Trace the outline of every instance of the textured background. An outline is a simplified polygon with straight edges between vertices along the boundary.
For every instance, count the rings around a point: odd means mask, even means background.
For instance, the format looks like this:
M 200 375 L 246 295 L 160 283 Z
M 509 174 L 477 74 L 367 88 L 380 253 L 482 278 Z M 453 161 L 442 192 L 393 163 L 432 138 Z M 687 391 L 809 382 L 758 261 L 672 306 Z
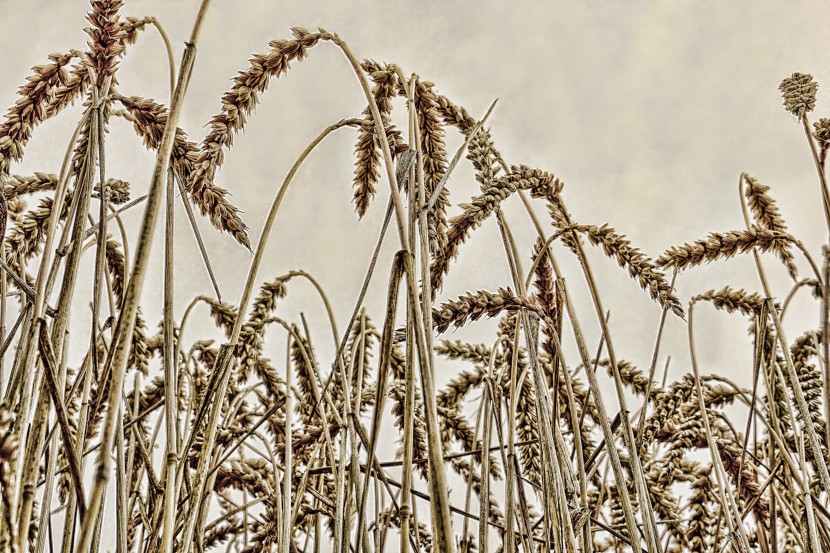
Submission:
M 653 257 L 671 245 L 704 237 L 708 231 L 737 229 L 742 223 L 737 195 L 737 175 L 746 170 L 771 188 L 790 227 L 817 255 L 823 227 L 814 167 L 801 128 L 782 108 L 777 85 L 793 71 L 813 73 L 821 86 L 815 118 L 828 113 L 826 30 L 830 4 L 819 2 L 591 2 L 288 2 L 216 0 L 208 14 L 181 123 L 192 139 L 199 140 L 234 72 L 245 68 L 250 53 L 267 51 L 268 40 L 288 36 L 290 26 L 325 27 L 346 39 L 358 57 L 398 63 L 406 73 L 416 72 L 473 113 L 482 115 L 494 97 L 501 99 L 490 121 L 494 138 L 509 163 L 524 163 L 551 171 L 566 183 L 564 196 L 577 222 L 613 225 Z M 341 326 L 347 323 L 386 203 L 386 183 L 363 221 L 358 222 L 350 202 L 354 131 L 341 131 L 314 152 L 285 201 L 259 281 L 302 267 L 315 275 L 330 294 Z M 273 193 L 298 153 L 324 126 L 343 117 L 358 115 L 365 106 L 358 84 L 338 49 L 323 43 L 270 88 L 218 175 L 218 184 L 230 190 L 256 240 Z M 32 65 L 43 62 L 48 53 L 83 47 L 86 1 L 1 1 L 4 33 L 0 33 L 0 105 L 9 106 Z M 613 262 L 593 255 L 619 355 L 647 368 L 660 311 Z M 697 336 L 704 371 L 726 372 L 748 385 L 750 348 L 744 321 L 700 310 Z M 465 247 L 442 293 L 446 298 L 472 288 L 492 289 L 510 282 L 495 222 L 490 220 Z M 167 100 L 167 65 L 159 35 L 149 28 L 129 50 L 118 74 L 120 93 Z M 107 143 L 108 175 L 131 181 L 135 196 L 147 187 L 153 159 L 125 123 L 113 120 Z M 56 171 L 79 109 L 38 129 L 17 172 Z M 237 302 L 251 255 L 201 221 L 226 301 Z M 683 274 L 677 283 L 682 298 L 725 284 L 759 290 L 750 256 Z M 166 26 L 179 58 L 199 2 L 195 1 L 127 0 L 124 15 L 154 15 Z M 180 314 L 191 296 L 211 290 L 181 208 L 177 241 Z M 322 309 L 307 285 L 293 284 L 282 316 L 294 320 L 302 309 L 318 329 L 317 347 L 322 355 L 330 352 Z M 672 355 L 670 379 L 689 369 L 685 325 L 673 319 L 667 327 L 665 352 Z M 598 338 L 597 326 L 575 264 L 564 263 L 592 342 Z M 381 260 L 368 304 L 370 315 L 380 318 L 393 240 Z M 449 182 L 453 204 L 468 200 L 478 190 L 469 168 L 463 165 Z M 516 200 L 506 210 L 528 261 L 532 234 Z M 161 272 L 148 278 L 145 313 L 151 325 L 160 317 Z M 788 323 L 802 330 L 816 321 L 816 312 L 806 300 Z M 494 323 L 479 323 L 459 334 L 478 340 L 491 340 Z M 771 268 L 776 295 L 784 296 L 788 290 L 783 269 Z M 273 359 L 280 359 L 282 338 L 268 346 Z M 193 340 L 212 330 L 191 328 L 184 339 Z M 450 131 L 448 141 L 451 153 L 460 144 L 459 136 Z M 160 268 L 160 243 L 154 251 L 154 267 Z M 437 376 L 444 382 L 452 372 L 448 367 Z

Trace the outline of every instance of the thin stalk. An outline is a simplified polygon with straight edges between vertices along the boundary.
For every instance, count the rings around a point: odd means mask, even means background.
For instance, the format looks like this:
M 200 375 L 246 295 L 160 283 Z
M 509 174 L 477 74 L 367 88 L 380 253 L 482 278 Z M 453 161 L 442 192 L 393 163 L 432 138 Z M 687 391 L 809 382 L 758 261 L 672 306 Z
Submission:
M 160 553 L 171 553 L 173 546 L 173 535 L 175 531 L 176 497 L 176 488 L 175 484 L 178 465 L 178 387 L 175 351 L 176 345 L 174 330 L 174 241 L 175 219 L 174 214 L 175 200 L 174 179 L 172 171 L 168 171 L 166 191 L 164 261 L 163 306 L 163 363 L 165 396 L 164 413 L 166 428 L 165 484 L 163 506 L 163 526 Z

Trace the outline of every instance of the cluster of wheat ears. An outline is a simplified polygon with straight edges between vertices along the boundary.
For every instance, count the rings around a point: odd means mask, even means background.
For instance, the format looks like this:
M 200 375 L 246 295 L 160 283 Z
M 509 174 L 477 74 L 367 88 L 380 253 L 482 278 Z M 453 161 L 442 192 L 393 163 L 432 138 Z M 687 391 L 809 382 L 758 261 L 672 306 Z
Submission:
M 611 227 L 576 223 L 563 203 L 563 183 L 547 171 L 505 163 L 484 125 L 431 84 L 393 64 L 357 60 L 341 37 L 329 31 L 295 28 L 240 70 L 198 145 L 177 124 L 209 1 L 203 1 L 178 68 L 158 20 L 123 17 L 121 0 L 93 0 L 88 15 L 88 50 L 51 55 L 47 64 L 36 66 L 0 123 L 0 266 L 0 551 L 196 553 L 221 548 L 252 552 L 492 551 L 809 552 L 830 551 L 830 370 L 830 265 L 827 247 L 818 259 L 788 232 L 768 188 L 746 173 L 739 180 L 745 227 L 674 247 L 652 260 Z M 281 203 L 298 169 L 318 144 L 342 127 L 357 133 L 353 199 L 358 215 L 364 215 L 381 181 L 390 193 L 383 225 L 346 329 L 338 328 L 325 291 L 302 269 L 260 283 L 259 268 Z M 215 179 L 224 157 L 268 86 L 316 49 L 334 47 L 346 57 L 367 100 L 363 113 L 331 124 L 302 152 L 279 188 L 258 240 L 252 245 L 246 224 Z M 197 214 L 253 252 L 241 298 L 235 305 L 206 294 L 193 298 L 185 313 L 174 313 L 173 208 L 182 201 L 195 233 Z M 644 370 L 617 357 L 586 248 L 599 245 L 663 309 L 652 361 Z M 752 351 L 751 386 L 743 388 L 720 376 L 699 374 L 693 338 L 693 310 L 705 306 L 747 318 Z M 437 295 L 463 244 L 488 217 L 496 220 L 512 276 L 509 286 L 441 301 Z M 168 45 L 172 85 L 169 105 L 118 91 L 117 64 L 143 31 L 155 27 Z M 69 143 L 59 174 L 12 175 L 35 128 L 79 100 L 84 112 Z M 810 75 L 795 73 L 780 84 L 785 106 L 802 127 L 815 161 L 823 207 L 830 230 L 830 202 L 825 175 L 830 119 L 809 122 L 818 88 Z M 674 278 L 683 270 L 742 254 L 753 255 L 762 293 L 724 287 L 695 295 L 686 306 L 674 292 Z M 112 177 L 104 158 L 110 119 L 127 119 L 157 159 L 147 191 Z M 318 359 L 306 320 L 286 321 L 276 313 L 296 280 L 306 280 L 319 291 L 337 348 L 332 359 Z M 669 316 L 686 319 L 693 372 L 670 384 L 656 374 L 663 326 Z M 152 246 L 164 250 L 163 320 L 155 336 L 142 318 L 140 301 Z M 781 324 L 797 292 L 813 295 L 821 324 L 789 342 Z M 576 255 L 596 313 L 579 320 L 557 257 Z M 472 163 L 481 193 L 449 214 L 448 177 L 463 156 Z M 500 207 L 509 198 L 520 200 L 538 237 L 531 251 L 521 252 Z M 486 345 L 442 339 L 446 330 L 498 316 L 498 334 Z M 224 331 L 225 342 L 178 340 L 197 312 Z M 771 252 L 793 279 L 783 301 L 777 301 L 764 272 Z M 362 304 L 371 280 L 387 289 L 387 309 L 372 320 Z M 285 363 L 274 363 L 262 353 L 268 328 L 274 340 L 287 340 Z M 69 328 L 70 310 L 85 309 L 91 297 L 92 328 Z M 397 455 L 379 444 L 384 423 L 401 438 Z M 139 226 L 129 233 L 120 216 L 127 209 L 144 210 Z M 382 243 L 398 244 L 390 267 L 376 267 Z M 95 256 L 92 282 L 77 281 L 83 255 Z M 587 344 L 581 328 L 588 323 L 602 328 L 600 344 Z M 435 373 L 463 365 L 444 389 L 436 389 Z M 445 133 L 458 131 L 464 144 L 450 160 Z M 164 244 L 152 244 L 156 225 L 165 224 Z M 448 477 L 462 483 L 463 494 L 449 492 Z M 103 515 L 106 504 L 115 505 L 113 521 Z M 393 124 L 393 105 L 407 124 Z M 565 334 L 577 351 L 562 351 Z

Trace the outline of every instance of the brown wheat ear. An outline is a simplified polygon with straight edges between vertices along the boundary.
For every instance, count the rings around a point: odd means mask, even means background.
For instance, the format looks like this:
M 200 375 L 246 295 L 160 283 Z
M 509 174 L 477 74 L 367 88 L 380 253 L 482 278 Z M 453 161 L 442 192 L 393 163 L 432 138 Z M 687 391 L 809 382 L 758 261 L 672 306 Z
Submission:
M 249 61 L 248 69 L 240 72 L 234 79 L 232 89 L 223 95 L 221 111 L 211 118 L 209 132 L 202 142 L 199 156 L 195 163 L 195 169 L 188 187 L 196 203 L 200 203 L 205 190 L 209 190 L 214 180 L 216 172 L 224 161 L 224 151 L 232 146 L 234 135 L 243 129 L 248 115 L 252 112 L 259 100 L 259 94 L 267 89 L 271 79 L 280 77 L 287 72 L 292 61 L 300 61 L 307 57 L 309 49 L 318 43 L 323 35 L 298 27 L 292 29 L 293 39 L 272 41 L 269 45 L 272 49 L 266 54 L 256 54 Z M 234 235 L 247 248 L 251 248 L 246 236 L 241 240 L 244 230 Z
M 97 86 L 102 86 L 107 78 L 113 76 L 117 68 L 117 59 L 124 50 L 124 34 L 118 12 L 124 3 L 120 0 L 93 0 L 92 5 L 92 10 L 87 16 L 88 21 L 94 26 L 85 30 L 92 40 L 89 44 L 90 50 L 90 61 L 95 71 L 97 78 Z
M 249 248 L 250 244 L 247 233 L 247 226 L 240 216 L 238 208 L 227 200 L 228 191 L 206 180 L 199 194 L 193 193 L 191 187 L 195 170 L 195 165 L 199 150 L 195 143 L 188 140 L 185 132 L 177 127 L 172 152 L 172 165 L 185 190 L 191 193 L 191 198 L 203 215 L 209 217 L 211 224 L 217 229 L 232 235 L 242 245 Z M 166 108 L 152 100 L 134 96 L 130 97 L 115 95 L 116 99 L 123 105 L 126 111 L 117 113 L 133 123 L 134 129 L 143 140 L 146 147 L 152 149 L 158 149 L 168 116 Z
M 632 246 L 630 241 L 605 224 L 599 227 L 590 225 L 577 227 L 578 230 L 586 234 L 590 243 L 594 245 L 601 245 L 605 254 L 610 257 L 615 258 L 620 266 L 627 269 L 630 276 L 638 281 L 641 287 L 649 292 L 652 298 L 681 318 L 685 315 L 680 302 L 662 271 L 656 268 L 654 261 L 643 253 L 637 248 Z
M 770 230 L 785 233 L 787 228 L 774 199 L 768 194 L 769 187 L 761 184 L 755 179 L 746 173 L 742 173 L 741 177 L 746 184 L 744 192 L 756 223 L 761 226 Z M 791 244 L 787 242 L 777 242 L 772 249 L 785 266 L 792 279 L 797 280 L 798 277 L 793 255 L 790 250 Z
M 433 322 L 435 330 L 439 333 L 443 333 L 452 325 L 459 328 L 470 321 L 476 321 L 484 315 L 491 318 L 506 311 L 528 310 L 543 316 L 543 312 L 535 303 L 515 295 L 508 289 L 501 288 L 495 293 L 484 291 L 479 291 L 462 295 L 457 300 L 445 302 L 440 307 L 433 309 Z
M 759 313 L 764 303 L 764 299 L 756 293 L 750 293 L 743 290 L 735 290 L 727 286 L 718 291 L 712 290 L 707 291 L 692 298 L 692 302 L 705 301 L 710 301 L 715 308 L 731 313 L 736 311 L 744 314 L 748 316 L 753 316 Z
M 512 167 L 510 173 L 500 178 L 485 190 L 483 194 L 474 198 L 470 204 L 462 204 L 463 213 L 453 218 L 448 231 L 446 248 L 435 258 L 430 268 L 433 290 L 439 290 L 443 277 L 447 272 L 451 260 L 455 258 L 461 245 L 465 242 L 470 233 L 495 211 L 504 200 L 518 190 L 530 190 L 532 197 L 549 199 L 558 195 L 563 187 L 562 182 L 547 172 L 522 165 Z
M 356 159 L 353 184 L 355 209 L 359 217 L 364 216 L 375 193 L 380 173 L 380 154 L 376 139 L 374 122 L 368 106 L 363 113 L 363 122 L 358 131 L 358 137 L 355 149 Z M 392 109 L 391 99 L 396 96 L 399 86 L 397 73 L 394 66 L 382 65 L 367 60 L 363 62 L 362 67 L 368 73 L 374 84 L 372 92 L 385 127 L 389 122 L 389 115 Z M 396 143 L 390 140 L 390 145 Z
M 816 96 L 818 85 L 813 79 L 813 75 L 800 73 L 793 73 L 790 77 L 783 79 L 779 87 L 783 97 L 785 110 L 794 115 L 800 119 L 815 108 Z
M 676 268 L 681 270 L 719 259 L 732 257 L 740 253 L 745 253 L 754 249 L 762 253 L 769 251 L 783 243 L 793 240 L 788 234 L 766 229 L 755 225 L 748 229 L 722 233 L 712 232 L 707 239 L 672 247 L 655 261 L 658 266 L 664 268 Z

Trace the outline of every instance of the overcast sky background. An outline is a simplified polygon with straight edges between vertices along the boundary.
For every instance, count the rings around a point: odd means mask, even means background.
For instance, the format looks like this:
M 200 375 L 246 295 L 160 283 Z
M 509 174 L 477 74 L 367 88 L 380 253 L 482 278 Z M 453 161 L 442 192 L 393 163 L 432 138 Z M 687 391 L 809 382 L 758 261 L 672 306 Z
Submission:
M 675 244 L 743 226 L 736 182 L 744 170 L 770 186 L 790 228 L 818 256 L 823 233 L 816 175 L 802 129 L 781 106 L 778 83 L 794 71 L 813 73 L 819 83 L 819 102 L 811 120 L 830 114 L 830 57 L 826 45 L 830 4 L 823 2 L 732 1 L 612 2 L 379 2 L 287 2 L 214 0 L 200 39 L 198 56 L 180 124 L 198 142 L 236 71 L 244 69 L 251 53 L 268 51 L 268 40 L 289 36 L 290 26 L 324 27 L 343 36 L 358 57 L 397 63 L 407 73 L 416 72 L 473 114 L 483 114 L 494 98 L 501 100 L 490 120 L 493 137 L 508 163 L 523 163 L 551 171 L 565 182 L 564 196 L 577 222 L 597 224 L 609 223 L 653 257 Z M 260 282 L 300 267 L 315 275 L 331 296 L 340 326 L 345 328 L 371 253 L 388 196 L 384 181 L 368 215 L 359 223 L 351 205 L 354 131 L 343 130 L 320 146 L 300 172 L 283 206 L 259 277 Z M 321 43 L 283 78 L 272 83 L 216 180 L 232 192 L 255 241 L 277 186 L 306 144 L 330 122 L 361 114 L 366 102 L 342 54 L 331 44 Z M 49 53 L 84 47 L 87 1 L 1 1 L 4 27 L 0 37 L 0 106 L 10 106 L 32 65 L 43 63 Z M 603 291 L 619 356 L 647 369 L 661 310 L 613 262 L 596 255 L 592 257 Z M 704 372 L 726 372 L 748 386 L 750 346 L 743 320 L 699 310 L 697 338 Z M 473 288 L 493 289 L 511 284 L 495 221 L 491 220 L 468 241 L 442 293 L 444 299 Z M 159 35 L 149 27 L 128 50 L 118 74 L 120 93 L 168 100 L 167 62 Z M 134 197 L 147 189 L 153 159 L 127 124 L 113 120 L 107 140 L 107 175 L 131 181 Z M 78 107 L 38 129 L 15 173 L 56 172 L 79 111 Z M 682 274 L 677 282 L 681 298 L 724 285 L 760 290 L 750 256 Z M 124 15 L 158 17 L 175 45 L 177 63 L 199 4 L 198 0 L 127 0 Z M 251 255 L 200 220 L 226 301 L 237 303 Z M 177 226 L 178 317 L 192 296 L 212 292 L 180 205 Z M 309 286 L 292 282 L 283 316 L 294 321 L 302 309 L 320 329 L 316 343 L 324 353 L 328 346 L 323 313 Z M 665 351 L 673 356 L 670 379 L 689 370 L 685 324 L 672 319 L 667 328 Z M 563 261 L 589 337 L 596 343 L 599 329 L 576 264 Z M 368 308 L 380 326 L 393 239 L 379 265 Z M 528 267 L 533 233 L 516 200 L 506 206 Z M 449 183 L 453 205 L 466 201 L 479 190 L 466 164 L 458 169 Z M 817 323 L 817 310 L 804 297 L 790 323 L 790 340 Z M 148 278 L 145 313 L 153 326 L 160 317 L 161 272 Z M 495 323 L 478 323 L 456 335 L 491 342 Z M 776 295 L 788 292 L 786 274 L 768 258 Z M 268 345 L 271 357 L 280 361 L 282 338 Z M 191 328 L 184 340 L 196 340 L 212 330 Z M 456 132 L 447 133 L 451 153 L 461 142 Z M 160 268 L 161 243 L 157 241 L 152 266 Z M 442 383 L 453 374 L 449 368 L 437 376 Z M 138 221 L 137 209 L 126 220 Z

